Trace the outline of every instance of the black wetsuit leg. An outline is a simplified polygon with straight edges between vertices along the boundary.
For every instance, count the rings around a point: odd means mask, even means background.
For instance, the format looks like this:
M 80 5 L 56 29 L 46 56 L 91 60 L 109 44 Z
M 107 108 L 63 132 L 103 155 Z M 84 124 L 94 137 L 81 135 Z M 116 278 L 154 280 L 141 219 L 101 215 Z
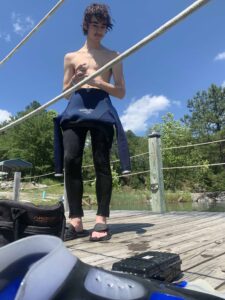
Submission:
M 114 131 L 113 126 L 105 124 L 101 126 L 104 127 L 104 130 L 100 128 L 91 128 L 90 130 L 92 142 L 92 149 L 96 175 L 96 193 L 98 205 L 97 215 L 109 217 L 109 206 L 111 198 L 112 190 L 112 178 L 110 164 L 110 150 L 112 146 Z
M 64 158 L 65 174 L 65 183 L 66 189 L 69 208 L 69 218 L 79 217 L 83 217 L 82 201 L 83 191 L 82 168 L 82 163 L 83 151 L 85 143 L 85 140 L 88 129 L 84 127 L 76 127 L 67 129 L 63 133 Z

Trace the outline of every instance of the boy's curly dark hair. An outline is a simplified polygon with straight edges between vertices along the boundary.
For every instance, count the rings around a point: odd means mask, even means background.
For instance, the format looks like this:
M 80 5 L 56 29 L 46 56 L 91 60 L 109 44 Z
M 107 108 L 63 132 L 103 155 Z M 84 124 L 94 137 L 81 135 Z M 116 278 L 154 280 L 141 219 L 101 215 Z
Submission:
M 83 21 L 83 27 L 82 25 L 84 35 L 87 35 L 88 31 L 88 27 L 90 23 L 93 16 L 100 22 L 104 22 L 106 24 L 107 30 L 107 31 L 111 30 L 113 26 L 110 14 L 109 13 L 109 8 L 107 5 L 99 3 L 95 3 L 91 4 L 85 9 Z

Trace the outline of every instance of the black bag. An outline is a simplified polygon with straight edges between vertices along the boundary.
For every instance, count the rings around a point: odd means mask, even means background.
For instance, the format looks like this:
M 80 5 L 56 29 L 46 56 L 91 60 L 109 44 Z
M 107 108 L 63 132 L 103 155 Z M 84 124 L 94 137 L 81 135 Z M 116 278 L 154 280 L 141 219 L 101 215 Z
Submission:
M 37 206 L 31 203 L 26 203 L 18 202 L 10 200 L 0 200 L 0 246 L 3 246 L 14 241 L 27 236 L 39 234 L 47 234 L 57 236 L 63 240 L 64 233 L 65 229 L 65 224 L 64 207 L 62 202 L 49 206 L 45 205 L 41 205 Z

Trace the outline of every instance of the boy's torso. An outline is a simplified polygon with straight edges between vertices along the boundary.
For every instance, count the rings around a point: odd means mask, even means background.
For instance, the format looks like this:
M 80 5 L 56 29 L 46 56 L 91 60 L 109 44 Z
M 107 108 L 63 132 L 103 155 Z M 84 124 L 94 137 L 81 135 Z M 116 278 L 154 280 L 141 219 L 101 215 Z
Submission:
M 75 74 L 77 74 L 85 69 L 85 73 L 88 77 L 89 76 L 105 65 L 107 63 L 117 56 L 116 55 L 114 51 L 109 50 L 105 48 L 98 50 L 100 49 L 94 49 L 88 50 L 81 48 L 81 49 L 75 52 L 74 52 L 72 57 L 71 62 L 74 68 Z M 100 79 L 107 82 L 110 82 L 111 77 L 112 73 L 111 69 L 107 71 L 96 77 L 96 79 Z M 87 84 L 86 84 L 81 87 L 84 88 L 90 88 L 91 86 Z

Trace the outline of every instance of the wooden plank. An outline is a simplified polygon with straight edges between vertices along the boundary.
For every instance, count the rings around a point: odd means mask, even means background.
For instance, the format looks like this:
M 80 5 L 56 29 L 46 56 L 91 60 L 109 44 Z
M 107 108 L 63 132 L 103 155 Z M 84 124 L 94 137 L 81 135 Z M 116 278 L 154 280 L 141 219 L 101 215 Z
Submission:
M 113 232 L 113 236 L 110 241 L 102 243 L 92 243 L 86 238 L 65 243 L 69 250 L 80 258 L 81 260 L 94 266 L 103 267 L 110 270 L 113 263 L 119 260 L 145 251 L 152 250 L 176 252 L 180 255 L 183 262 L 182 267 L 184 271 L 184 279 L 191 280 L 198 278 L 206 279 L 214 287 L 219 288 L 225 285 L 225 265 L 222 270 L 221 267 L 225 258 L 225 240 L 223 232 L 225 231 L 224 213 L 210 213 L 192 212 L 178 213 L 154 214 L 147 212 L 131 212 L 122 211 L 118 212 L 112 212 L 112 216 L 110 219 L 110 226 Z M 95 218 L 95 212 L 89 211 L 84 222 L 85 227 L 91 226 Z
M 184 279 L 190 281 L 199 278 L 205 279 L 208 282 L 215 288 L 220 285 L 225 283 L 225 274 L 224 269 L 225 255 L 225 251 L 220 255 L 216 256 L 212 259 L 206 261 L 193 268 L 189 269 L 189 270 L 184 272 Z
M 160 245 L 157 243 L 157 247 L 152 247 L 153 241 L 154 240 L 150 240 L 151 246 L 148 247 L 147 241 L 143 240 L 144 236 L 144 235 L 140 237 L 137 236 L 136 235 L 130 234 L 128 239 L 127 234 L 121 234 L 120 240 L 119 241 L 114 238 L 110 241 L 109 246 L 110 250 L 117 249 L 119 246 L 121 249 L 121 242 L 123 247 L 129 247 L 130 245 L 130 251 L 133 246 L 133 250 L 135 250 L 141 252 L 150 248 L 155 248 L 155 250 L 160 249 L 165 249 L 165 247 L 170 245 L 171 244 L 162 245 L 158 246 Z M 71 245 L 74 249 L 78 250 L 79 249 L 80 250 L 85 249 L 86 251 L 89 249 L 93 249 L 93 247 L 92 243 L 86 244 L 85 242 L 81 242 L 83 243 L 75 246 L 77 247 L 73 247 L 73 241 Z M 102 244 L 98 242 L 96 246 L 95 244 L 95 252 L 96 254 L 99 250 L 101 253 L 102 249 Z M 174 237 L 171 237 L 171 243 L 174 244 L 175 242 Z M 136 240 L 138 240 L 136 244 L 131 241 Z M 107 243 L 103 246 L 107 248 Z M 160 243 L 163 243 L 161 242 L 162 238 L 162 234 L 161 237 Z M 201 231 L 199 235 L 202 235 Z M 144 249 L 144 245 L 145 247 L 147 249 Z M 166 239 L 168 240 L 167 236 Z M 129 253 L 132 254 L 134 253 Z
M 119 228 L 111 226 L 113 233 L 114 233 L 113 238 L 111 241 L 111 245 L 118 243 L 123 243 L 125 242 L 130 243 L 138 238 L 138 241 L 147 242 L 151 243 L 151 247 L 156 249 L 169 246 L 170 244 L 179 243 L 183 240 L 191 239 L 189 232 L 185 232 L 181 229 L 184 224 L 184 222 L 177 228 L 178 222 L 175 222 L 173 226 L 168 226 L 163 225 L 161 229 L 157 225 L 155 229 L 154 227 L 149 227 L 149 223 L 143 223 L 144 218 L 142 218 L 142 223 L 133 223 L 132 226 L 128 226 L 128 224 L 119 224 L 118 227 Z M 220 219 L 211 219 L 209 222 L 203 224 L 208 224 L 209 231 L 212 226 L 213 222 L 217 224 L 221 223 Z M 192 221 L 192 225 L 196 228 L 198 227 L 198 223 L 203 221 L 198 220 L 196 221 Z M 202 236 L 202 232 L 195 230 L 194 235 Z M 87 250 L 88 247 L 92 248 L 93 245 L 83 245 L 83 247 Z M 95 249 L 103 247 L 99 243 L 95 247 Z M 79 249 L 82 249 L 82 245 L 83 244 L 79 244 Z M 190 225 L 186 228 L 190 229 Z M 216 215 L 214 218 L 218 218 Z

